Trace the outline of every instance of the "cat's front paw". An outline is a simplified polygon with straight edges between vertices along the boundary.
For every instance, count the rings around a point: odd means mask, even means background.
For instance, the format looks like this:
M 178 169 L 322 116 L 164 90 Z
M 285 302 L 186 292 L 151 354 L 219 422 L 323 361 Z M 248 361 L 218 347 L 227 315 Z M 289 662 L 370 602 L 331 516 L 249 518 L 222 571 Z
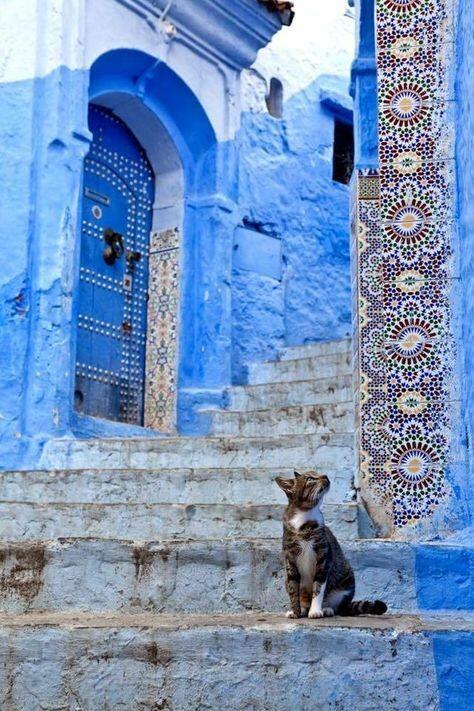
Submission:
M 298 619 L 300 615 L 291 610 L 290 610 L 286 612 L 285 616 L 289 619 Z
M 322 610 L 310 610 L 308 616 L 311 619 L 318 619 L 324 617 L 324 611 Z
M 334 609 L 330 607 L 327 607 L 323 608 L 323 613 L 325 617 L 331 617 L 335 615 Z

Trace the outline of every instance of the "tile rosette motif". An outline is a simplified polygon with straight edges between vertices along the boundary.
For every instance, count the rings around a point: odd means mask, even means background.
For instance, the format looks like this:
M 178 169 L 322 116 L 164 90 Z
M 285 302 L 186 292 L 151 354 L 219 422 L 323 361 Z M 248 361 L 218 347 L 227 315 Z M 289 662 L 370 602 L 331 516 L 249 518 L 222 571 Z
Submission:
M 164 432 L 174 432 L 176 425 L 177 339 L 178 335 L 179 287 L 179 230 L 175 228 L 151 233 L 149 265 L 150 263 L 146 365 L 145 426 Z
M 379 175 L 359 174 L 357 184 L 357 231 L 360 422 L 359 460 L 362 494 L 375 521 L 384 532 L 399 531 L 430 518 L 450 492 L 444 471 L 449 457 L 455 358 L 451 313 L 454 238 L 455 234 L 452 83 L 453 3 L 449 0 L 377 0 L 377 70 L 379 105 Z

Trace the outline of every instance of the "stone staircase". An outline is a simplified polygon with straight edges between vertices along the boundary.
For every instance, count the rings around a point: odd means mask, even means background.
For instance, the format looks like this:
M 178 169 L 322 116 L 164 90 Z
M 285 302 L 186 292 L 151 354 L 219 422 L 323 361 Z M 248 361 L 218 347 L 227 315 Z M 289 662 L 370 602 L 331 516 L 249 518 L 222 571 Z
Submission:
M 296 709 L 379 709 L 382 697 L 388 709 L 436 709 L 439 703 L 433 647 L 436 634 L 463 634 L 472 629 L 472 619 L 453 613 L 420 615 L 416 554 L 411 544 L 359 539 L 360 511 L 353 484 L 353 414 L 350 342 L 337 341 L 284 350 L 279 361 L 249 365 L 249 384 L 229 389 L 229 409 L 211 412 L 212 436 L 117 440 L 56 440 L 45 448 L 40 471 L 0 472 L 0 709 Z M 339 537 L 356 570 L 358 596 L 386 599 L 392 615 L 386 617 L 289 622 L 283 616 L 286 603 L 280 556 L 281 520 L 285 498 L 273 481 L 276 475 L 289 476 L 295 468 L 320 468 L 329 475 L 333 485 L 324 507 L 326 520 Z

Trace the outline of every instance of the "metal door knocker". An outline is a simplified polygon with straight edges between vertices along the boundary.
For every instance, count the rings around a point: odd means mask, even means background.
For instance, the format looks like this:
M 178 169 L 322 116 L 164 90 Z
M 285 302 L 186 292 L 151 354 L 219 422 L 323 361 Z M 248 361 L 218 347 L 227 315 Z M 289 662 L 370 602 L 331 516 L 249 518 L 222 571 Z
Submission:
M 124 247 L 123 236 L 119 233 L 109 228 L 106 228 L 103 233 L 104 241 L 108 246 L 104 249 L 103 254 L 104 261 L 109 265 L 113 265 L 117 259 L 120 259 L 124 253 Z
M 128 268 L 129 268 L 132 272 L 134 268 L 136 263 L 140 261 L 142 254 L 138 251 L 126 250 L 126 259 Z

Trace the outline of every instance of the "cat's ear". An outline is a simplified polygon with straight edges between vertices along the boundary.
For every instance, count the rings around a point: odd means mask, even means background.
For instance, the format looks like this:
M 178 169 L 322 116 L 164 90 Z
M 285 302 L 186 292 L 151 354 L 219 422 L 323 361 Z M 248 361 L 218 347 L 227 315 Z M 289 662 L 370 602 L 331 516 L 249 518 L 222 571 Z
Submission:
M 290 501 L 292 496 L 294 490 L 294 486 L 295 482 L 291 479 L 285 479 L 281 477 L 276 477 L 275 481 L 280 488 L 284 491 Z
M 299 478 L 303 475 L 302 474 L 298 472 L 295 470 L 294 469 L 294 474 L 295 478 Z

